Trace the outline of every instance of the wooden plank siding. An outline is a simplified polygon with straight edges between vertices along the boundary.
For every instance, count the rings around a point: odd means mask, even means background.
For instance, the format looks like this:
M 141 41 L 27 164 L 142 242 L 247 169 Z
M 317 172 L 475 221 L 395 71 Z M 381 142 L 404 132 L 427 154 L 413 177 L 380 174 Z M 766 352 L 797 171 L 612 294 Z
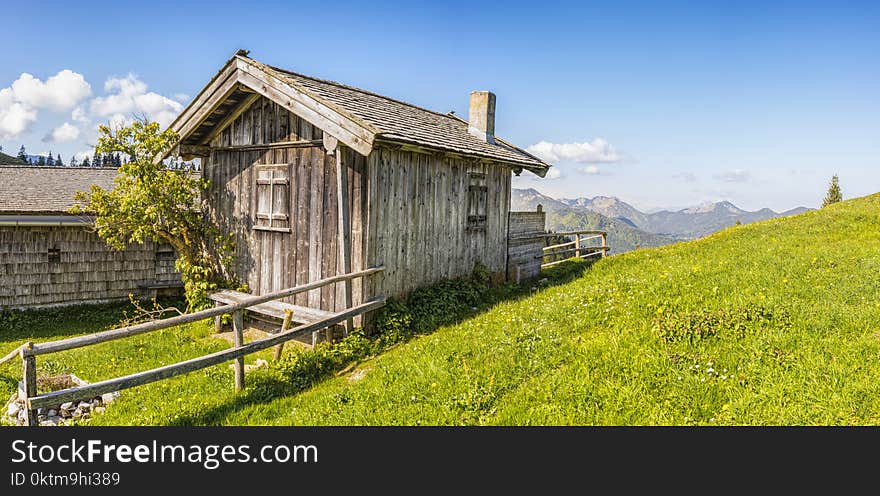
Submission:
M 511 176 L 510 168 L 495 162 L 381 145 L 365 157 L 346 147 L 340 145 L 341 167 L 347 175 L 348 208 L 350 212 L 351 270 L 356 271 L 384 264 L 384 273 L 353 282 L 353 305 L 357 305 L 377 295 L 401 296 L 417 288 L 445 279 L 468 275 L 479 262 L 495 273 L 505 273 Z M 304 284 L 337 274 L 339 261 L 336 159 L 321 146 L 322 130 L 261 96 L 214 138 L 210 157 L 204 161 L 203 176 L 212 182 L 207 197 L 211 215 L 236 236 L 236 273 L 255 295 Z M 254 229 L 257 198 L 256 189 L 257 166 L 263 164 L 286 164 L 289 181 L 287 200 L 289 233 Z M 467 230 L 469 172 L 485 173 L 487 219 L 483 229 Z M 343 289 L 329 287 L 292 297 L 290 303 L 330 311 L 342 310 Z
M 168 255 L 169 247 L 159 247 L 154 243 L 132 244 L 122 251 L 113 250 L 88 226 L 59 226 L 49 227 L 1 226 L 0 231 L 0 303 L 0 310 L 10 308 L 34 308 L 127 299 L 130 293 L 143 297 L 149 297 L 151 292 L 140 289 L 139 284 L 168 283 L 180 280 L 173 267 L 174 254 Z M 49 257 L 49 249 L 57 250 L 55 260 Z

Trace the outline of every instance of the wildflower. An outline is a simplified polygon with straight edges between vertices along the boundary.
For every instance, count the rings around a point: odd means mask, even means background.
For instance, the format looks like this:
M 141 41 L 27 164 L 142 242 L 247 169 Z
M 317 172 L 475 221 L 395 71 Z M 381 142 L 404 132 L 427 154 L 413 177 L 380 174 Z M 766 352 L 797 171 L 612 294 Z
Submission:
M 416 396 L 414 395 L 412 395 L 411 398 L 412 401 L 415 401 L 416 400 Z

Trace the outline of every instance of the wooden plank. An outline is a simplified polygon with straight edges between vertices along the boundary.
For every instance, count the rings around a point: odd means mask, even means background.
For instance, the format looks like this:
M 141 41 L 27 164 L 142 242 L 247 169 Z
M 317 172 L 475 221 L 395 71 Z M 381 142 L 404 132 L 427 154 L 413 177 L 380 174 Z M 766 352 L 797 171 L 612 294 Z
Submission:
M 323 163 L 323 153 L 312 150 L 310 154 L 310 168 L 311 182 L 309 214 L 310 212 L 309 233 L 309 281 L 319 280 L 321 276 L 321 267 L 323 216 L 323 190 L 324 186 Z M 314 291 L 309 293 L 308 306 L 315 308 L 320 308 L 321 302 L 321 291 Z
M 233 327 L 233 344 L 234 348 L 238 348 L 242 347 L 244 343 L 243 338 L 244 329 L 243 318 L 243 310 L 238 310 L 232 313 Z M 235 391 L 239 392 L 243 390 L 245 385 L 244 368 L 244 359 L 243 355 L 236 358 L 234 364 L 234 383 Z
M 325 279 L 264 295 L 252 296 L 236 304 L 213 308 L 156 321 L 152 321 L 116 329 L 44 343 L 34 344 L 31 349 L 23 348 L 21 354 L 30 356 L 53 353 L 137 335 L 162 329 L 199 321 L 259 304 L 297 294 L 303 293 L 327 285 L 353 278 L 369 276 L 384 271 L 384 267 L 374 267 L 361 271 L 344 275 L 329 277 Z
M 338 268 L 337 261 L 338 250 L 337 245 L 338 230 L 337 225 L 337 202 L 336 158 L 322 151 L 323 163 L 323 215 L 323 224 L 321 233 L 322 247 L 320 258 L 321 270 L 322 275 L 337 273 Z M 336 287 L 328 286 L 321 289 L 321 308 L 328 310 L 335 310 L 335 299 Z
M 346 165 L 344 159 L 345 150 L 337 148 L 335 152 L 337 199 L 337 220 L 338 236 L 337 243 L 338 247 L 337 268 L 337 274 L 345 274 L 351 272 L 352 267 L 351 258 L 352 254 L 351 237 L 351 212 L 349 184 L 349 169 Z M 353 304 L 353 293 L 351 281 L 346 281 L 343 285 L 344 308 L 350 308 Z M 346 321 L 345 332 L 346 337 L 354 327 L 353 321 Z
M 310 220 L 311 212 L 310 208 L 311 194 L 311 153 L 307 150 L 296 150 L 297 162 L 297 224 L 294 230 L 297 245 L 296 280 L 297 285 L 308 283 L 310 266 Z M 308 294 L 296 295 L 295 303 L 305 306 L 308 302 Z
M 89 398 L 162 380 L 236 359 L 277 345 L 319 329 L 334 325 L 356 315 L 362 314 L 381 307 L 385 302 L 385 297 L 379 297 L 344 312 L 335 313 L 334 317 L 315 323 L 298 326 L 281 333 L 237 347 L 178 363 L 118 378 L 93 383 L 83 386 L 41 394 L 28 399 L 28 407 L 35 409 L 61 403 Z

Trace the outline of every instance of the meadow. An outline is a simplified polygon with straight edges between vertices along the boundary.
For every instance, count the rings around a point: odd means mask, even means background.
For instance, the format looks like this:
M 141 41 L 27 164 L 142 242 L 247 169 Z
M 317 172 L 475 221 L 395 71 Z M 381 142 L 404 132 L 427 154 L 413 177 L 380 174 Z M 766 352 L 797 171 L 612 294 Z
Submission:
M 232 393 L 232 372 L 226 364 L 125 392 L 106 412 L 87 421 L 91 424 L 234 425 L 871 425 L 880 424 L 880 193 L 791 217 L 732 227 L 702 239 L 608 257 L 593 263 L 573 262 L 547 274 L 547 283 L 482 291 L 464 305 L 452 300 L 434 310 L 446 315 L 411 331 L 381 346 L 367 343 L 345 360 L 329 360 L 336 367 L 297 381 L 296 373 L 323 367 L 320 359 L 308 369 L 300 352 L 291 350 L 280 363 L 250 373 L 245 393 Z M 206 322 L 54 355 L 40 362 L 40 372 L 71 371 L 92 382 L 227 348 L 228 342 L 211 337 L 212 327 Z M 0 350 L 4 354 L 26 340 L 46 340 L 111 327 L 123 309 L 119 305 L 21 314 L 4 314 Z M 18 361 L 0 367 L 0 391 L 8 397 L 21 375 Z

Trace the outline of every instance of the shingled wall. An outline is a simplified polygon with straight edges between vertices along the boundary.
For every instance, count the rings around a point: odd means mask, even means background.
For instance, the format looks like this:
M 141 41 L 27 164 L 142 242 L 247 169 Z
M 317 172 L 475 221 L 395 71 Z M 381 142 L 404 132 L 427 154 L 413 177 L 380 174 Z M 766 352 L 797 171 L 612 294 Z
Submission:
M 140 297 L 152 295 L 152 289 L 140 289 L 138 284 L 154 284 L 158 281 L 167 283 L 180 279 L 173 272 L 173 256 L 169 257 L 167 248 L 159 248 L 153 243 L 130 246 L 122 251 L 113 250 L 86 226 L 27 227 L 21 226 L 2 226 L 0 230 L 0 309 L 45 307 L 81 303 L 90 303 L 128 298 L 130 292 Z

